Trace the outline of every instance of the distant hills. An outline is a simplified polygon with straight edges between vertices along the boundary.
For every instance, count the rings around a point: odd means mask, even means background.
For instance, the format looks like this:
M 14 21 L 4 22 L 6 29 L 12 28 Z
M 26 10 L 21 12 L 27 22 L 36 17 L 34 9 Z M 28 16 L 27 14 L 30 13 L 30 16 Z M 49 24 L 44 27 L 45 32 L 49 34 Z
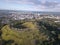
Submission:
M 52 15 L 56 15 L 60 16 L 60 12 L 49 12 L 45 11 L 47 12 L 43 11 L 31 11 L 19 10 L 0 10 L 0 13 L 6 13 L 4 14 L 9 13 L 13 13 L 11 12 L 18 13 L 31 13 L 35 14 L 33 13 L 44 14 Z

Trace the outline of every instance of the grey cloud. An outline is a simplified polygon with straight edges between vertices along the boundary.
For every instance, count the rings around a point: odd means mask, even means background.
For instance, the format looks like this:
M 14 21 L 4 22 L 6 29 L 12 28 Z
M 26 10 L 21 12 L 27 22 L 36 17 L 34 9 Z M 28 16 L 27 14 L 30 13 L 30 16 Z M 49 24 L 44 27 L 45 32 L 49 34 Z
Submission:
M 20 2 L 22 4 L 30 4 L 38 7 L 39 6 L 44 6 L 46 8 L 54 8 L 58 5 L 60 4 L 60 3 L 53 1 L 49 2 L 51 1 L 43 0 L 7 0 L 12 2 L 19 3 Z
M 34 3 L 32 4 L 37 6 L 40 5 L 44 6 L 48 8 L 55 8 L 59 3 L 60 5 L 60 3 L 54 1 L 52 2 L 46 1 L 48 0 L 24 0 L 22 1 L 26 1 L 26 3 L 29 4 L 27 2 L 32 3 Z M 42 3 L 43 1 L 44 3 Z M 44 2 L 44 1 L 45 1 L 46 2 Z
M 49 8 L 53 8 L 57 5 L 60 3 L 53 1 L 55 2 L 44 1 L 46 2 L 42 3 L 43 1 L 42 2 L 38 0 L 29 0 L 29 2 L 31 2 L 35 5 L 41 5 Z

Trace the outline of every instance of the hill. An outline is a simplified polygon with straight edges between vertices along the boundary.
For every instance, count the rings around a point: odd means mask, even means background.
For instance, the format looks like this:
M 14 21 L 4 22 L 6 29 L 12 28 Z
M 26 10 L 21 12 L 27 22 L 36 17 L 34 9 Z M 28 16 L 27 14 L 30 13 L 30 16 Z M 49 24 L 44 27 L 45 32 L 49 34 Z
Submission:
M 0 36 L 1 38 L 0 38 L 1 40 L 0 41 L 2 42 L 2 45 L 59 45 L 60 44 L 59 42 L 60 42 L 60 29 L 57 28 L 60 26 L 60 24 L 59 23 L 57 24 L 57 23 L 52 22 L 53 20 L 47 19 L 45 20 L 44 18 L 43 20 L 34 21 L 34 22 L 27 22 L 27 21 L 26 22 L 22 22 L 22 23 L 20 22 L 14 23 L 13 26 L 10 27 L 10 25 L 5 25 L 1 28 L 0 33 L 2 34 Z M 13 27 L 11 28 L 11 27 Z M 14 28 L 12 29 L 12 28 Z M 18 30 L 19 29 L 19 30 Z M 22 30 L 21 30 L 22 29 Z

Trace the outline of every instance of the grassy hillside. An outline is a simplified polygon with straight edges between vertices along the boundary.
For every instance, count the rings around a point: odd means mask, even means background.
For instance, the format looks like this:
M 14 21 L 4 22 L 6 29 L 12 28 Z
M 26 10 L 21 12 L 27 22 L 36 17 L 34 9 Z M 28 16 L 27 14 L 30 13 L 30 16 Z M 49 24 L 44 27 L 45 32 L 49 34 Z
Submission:
M 9 28 L 9 25 L 7 25 L 2 28 L 2 39 L 6 41 L 12 40 L 12 42 L 10 43 L 11 45 L 14 45 L 17 44 L 17 45 L 34 45 L 35 44 L 35 40 L 39 40 L 42 39 L 42 40 L 46 40 L 44 39 L 46 36 L 44 36 L 41 34 L 41 38 L 39 34 L 39 30 L 21 31 L 19 33 L 18 31 L 12 30 Z M 9 43 L 6 43 L 6 44 L 9 44 Z M 40 37 L 40 38 L 39 37 Z
M 15 27 L 13 27 L 19 29 L 21 28 L 22 30 L 19 31 L 19 30 L 17 30 L 10 28 L 10 25 L 4 25 L 1 30 L 2 31 L 1 37 L 2 37 L 1 40 L 2 40 L 2 45 L 57 45 L 58 44 L 59 45 L 59 41 L 60 41 L 60 32 L 59 29 L 57 29 L 59 27 L 59 24 L 56 24 L 56 23 L 50 21 L 45 20 L 43 21 L 41 20 L 41 21 L 37 21 L 37 22 L 24 22 L 24 23 L 16 23 L 16 24 L 14 24 Z M 28 28 L 28 30 L 25 29 Z M 24 26 L 25 28 L 23 28 Z M 16 27 L 16 26 L 18 26 Z M 29 29 L 29 28 L 31 28 Z M 18 27 L 18 28 L 17 27 Z M 21 27 L 22 27 L 22 28 Z M 58 30 L 58 31 L 57 31 Z M 58 43 L 57 43 L 58 42 Z

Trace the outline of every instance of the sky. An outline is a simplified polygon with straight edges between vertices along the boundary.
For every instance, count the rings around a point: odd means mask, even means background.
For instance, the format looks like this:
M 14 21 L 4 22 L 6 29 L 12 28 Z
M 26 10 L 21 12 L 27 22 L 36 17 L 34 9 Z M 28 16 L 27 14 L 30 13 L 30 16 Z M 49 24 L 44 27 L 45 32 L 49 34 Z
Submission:
M 35 11 L 49 11 L 60 12 L 60 0 L 0 0 L 0 9 L 4 9 L 13 10 L 22 10 Z

